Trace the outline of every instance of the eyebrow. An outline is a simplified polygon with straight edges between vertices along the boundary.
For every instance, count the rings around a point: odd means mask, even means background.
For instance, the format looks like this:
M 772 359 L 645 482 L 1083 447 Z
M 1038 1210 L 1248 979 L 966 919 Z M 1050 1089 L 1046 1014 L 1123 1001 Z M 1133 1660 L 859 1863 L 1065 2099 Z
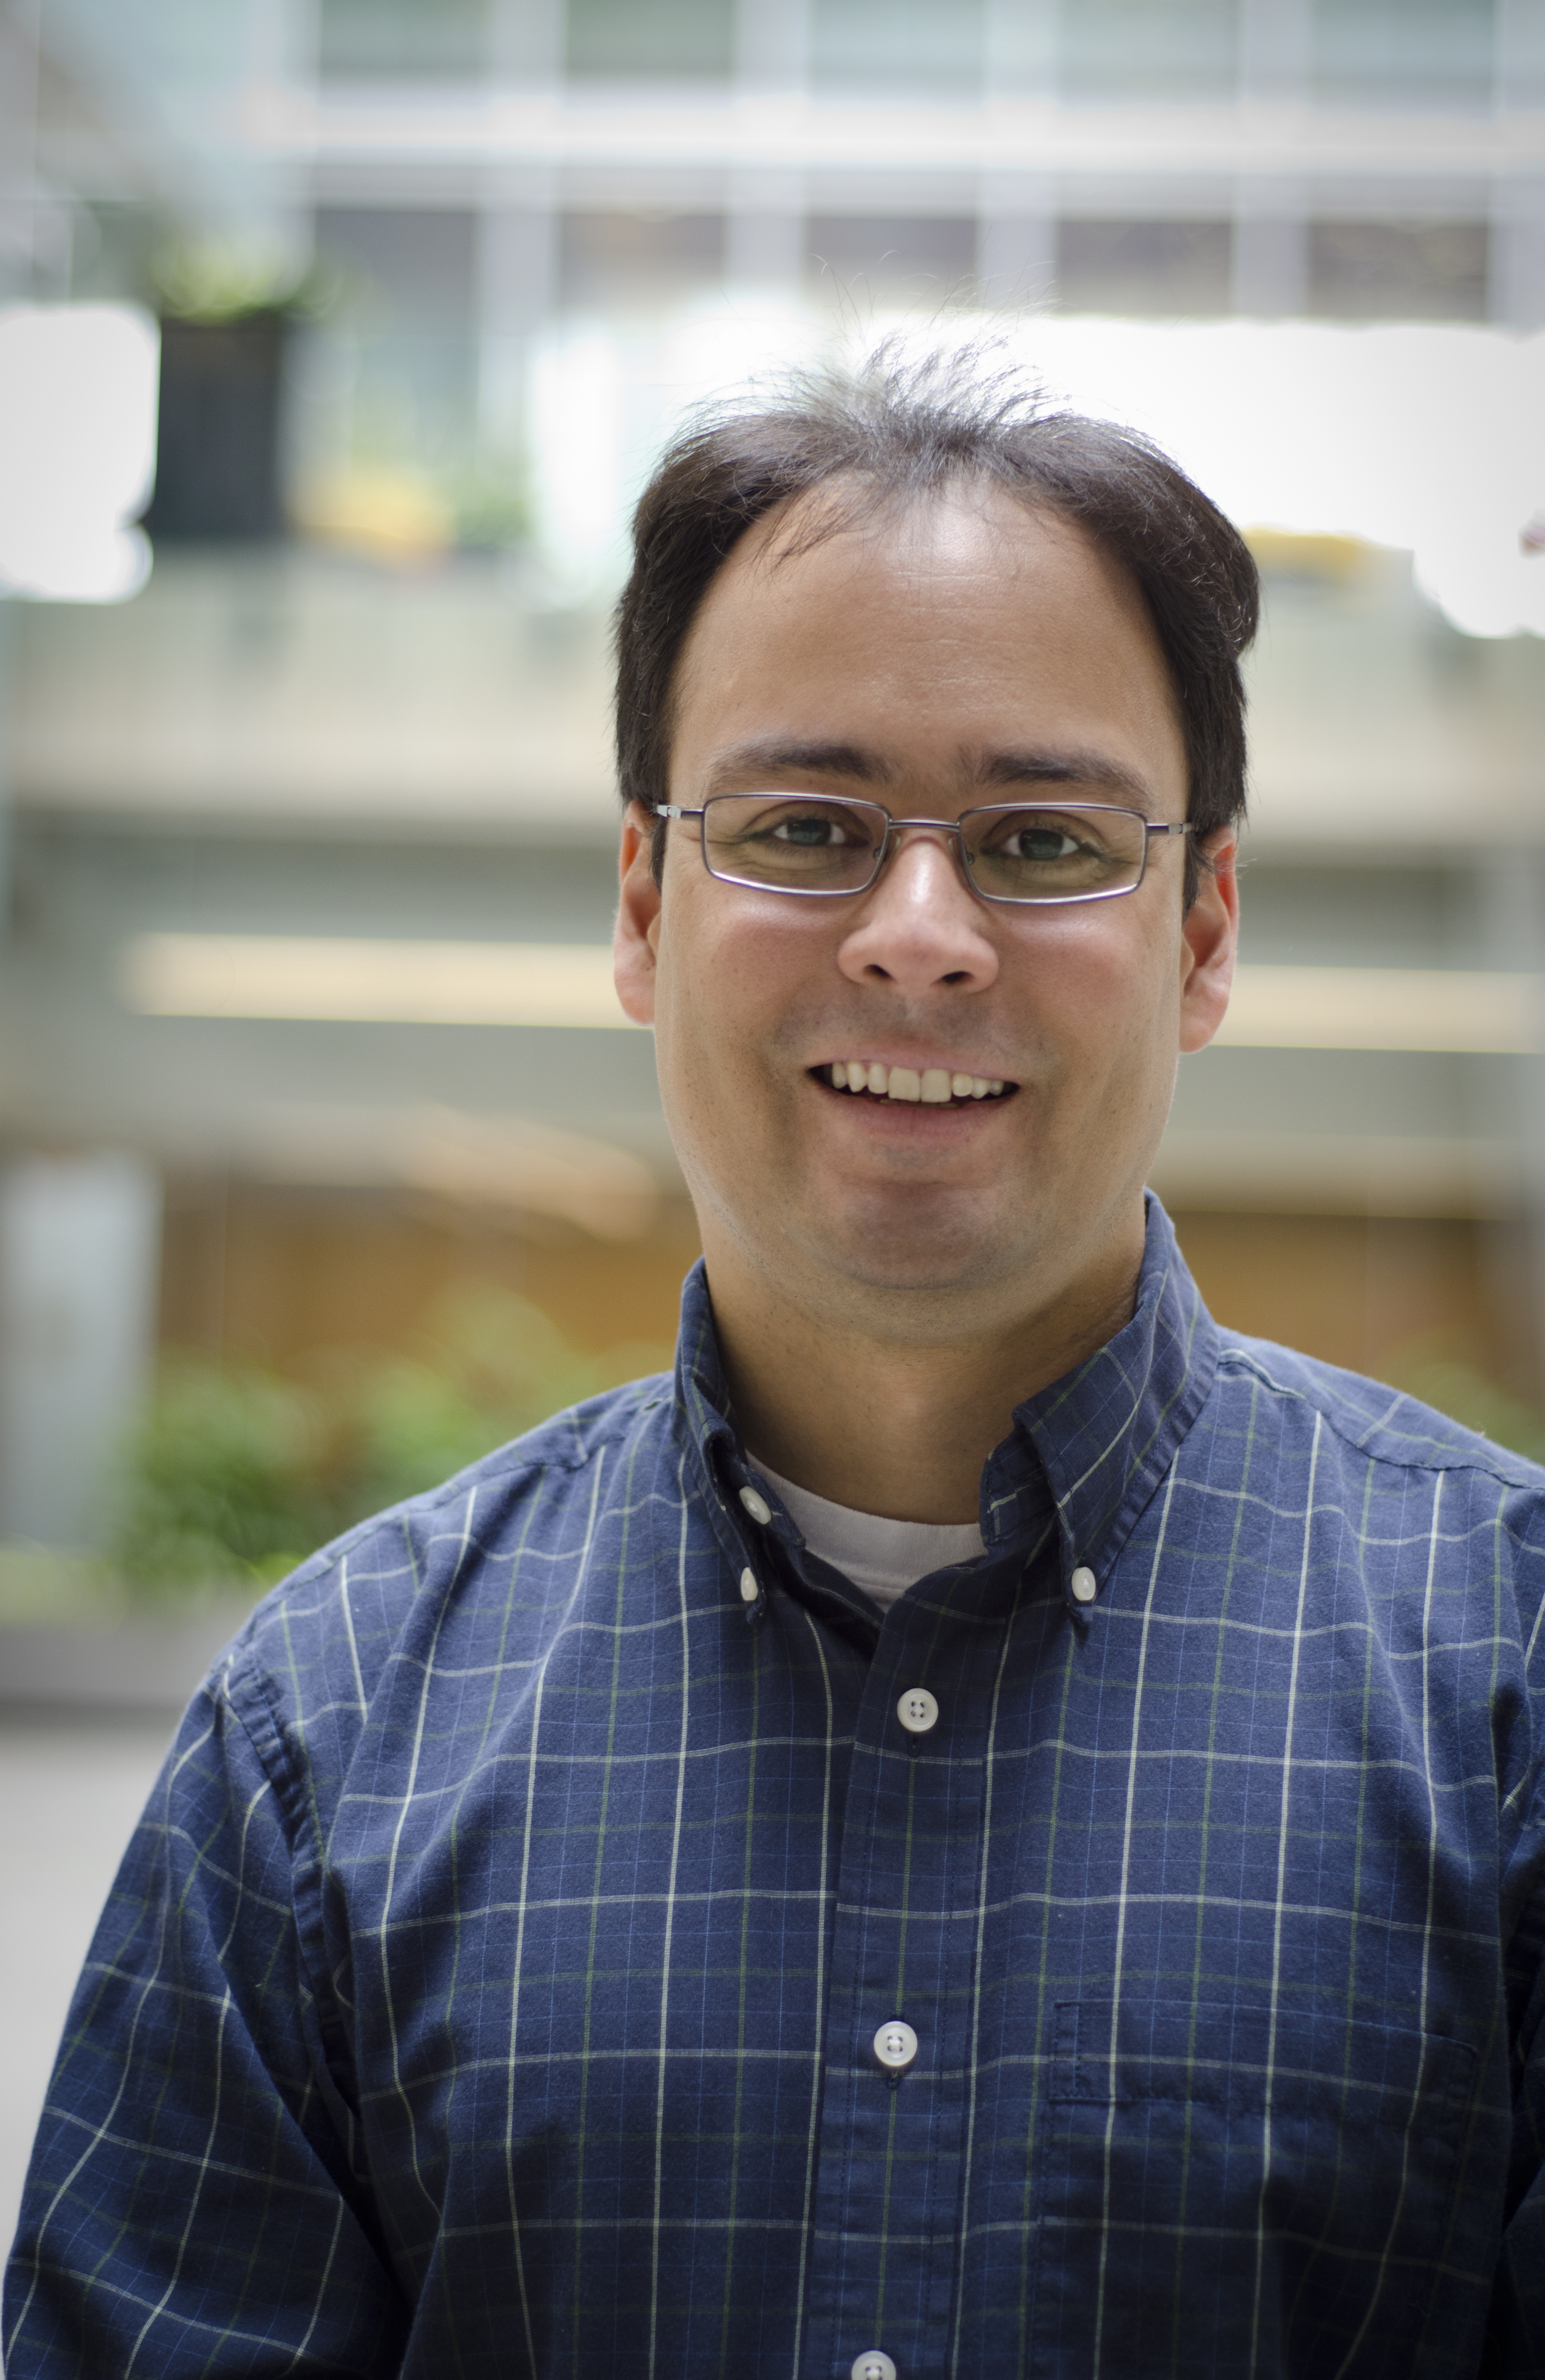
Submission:
M 744 779 L 748 771 L 761 772 L 773 783 L 780 771 L 789 771 L 839 777 L 873 785 L 889 784 L 896 772 L 876 755 L 853 745 L 833 740 L 807 740 L 769 737 L 749 739 L 721 753 L 710 767 L 706 792 L 717 791 L 730 779 Z
M 1031 749 L 1001 751 L 984 756 L 972 772 L 977 784 L 998 788 L 1030 784 L 1076 783 L 1117 795 L 1145 808 L 1151 805 L 1152 790 L 1141 775 L 1105 755 L 1080 749 L 1054 751 Z
M 1146 810 L 1152 806 L 1152 790 L 1140 775 L 1107 756 L 1082 749 L 1009 748 L 974 757 L 961 755 L 961 772 L 965 783 L 985 789 L 1073 783 L 1099 789 Z M 709 770 L 706 793 L 728 789 L 734 780 L 743 784 L 747 772 L 759 772 L 771 787 L 782 771 L 833 777 L 881 787 L 895 783 L 897 770 L 878 755 L 857 746 L 831 739 L 751 738 L 719 754 Z

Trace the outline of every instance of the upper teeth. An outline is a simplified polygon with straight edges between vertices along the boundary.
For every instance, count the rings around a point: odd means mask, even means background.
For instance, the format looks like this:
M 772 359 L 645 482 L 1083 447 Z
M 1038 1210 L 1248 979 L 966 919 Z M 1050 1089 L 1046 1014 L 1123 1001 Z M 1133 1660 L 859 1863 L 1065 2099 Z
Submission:
M 911 1103 L 946 1104 L 952 1100 L 1001 1095 L 1006 1087 L 1004 1079 L 985 1078 L 939 1068 L 919 1070 L 904 1067 L 888 1067 L 871 1061 L 835 1062 L 829 1069 L 832 1087 Z

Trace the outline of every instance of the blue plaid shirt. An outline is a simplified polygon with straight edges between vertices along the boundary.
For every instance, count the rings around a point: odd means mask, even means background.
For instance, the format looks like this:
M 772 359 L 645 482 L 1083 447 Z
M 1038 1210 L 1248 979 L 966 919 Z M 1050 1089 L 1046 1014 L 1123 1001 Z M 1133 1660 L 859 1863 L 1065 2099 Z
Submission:
M 34 2161 L 8 2293 L 9 2375 L 496 2376 L 792 2375 L 838 2380 L 870 2349 L 921 2375 L 1516 2375 L 1545 2372 L 1539 1643 L 1545 1476 L 1388 1390 L 1213 1325 L 1154 1206 L 1135 1318 L 1076 1373 L 1023 1405 L 982 1480 L 983 1558 L 923 1580 L 885 1616 L 811 1554 L 771 1494 L 757 1522 L 700 1275 L 688 1281 L 678 1370 L 587 1403 L 324 1551 L 265 1601 L 191 1707 L 115 1888 L 74 2003 Z M 875 2031 L 899 2018 L 920 2046 L 899 2076 L 876 2062 Z M 898 1716 L 922 1688 L 937 1710 L 923 1732 Z

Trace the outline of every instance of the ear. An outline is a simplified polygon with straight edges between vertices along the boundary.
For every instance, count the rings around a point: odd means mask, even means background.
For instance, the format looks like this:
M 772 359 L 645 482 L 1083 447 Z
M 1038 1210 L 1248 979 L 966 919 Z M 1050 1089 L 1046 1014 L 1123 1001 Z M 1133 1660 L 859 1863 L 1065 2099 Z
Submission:
M 1182 922 L 1179 1047 L 1183 1054 L 1198 1051 L 1212 1040 L 1226 1012 L 1234 971 L 1238 930 L 1237 835 L 1232 827 L 1220 829 L 1204 838 L 1199 848 L 1210 865 L 1201 875 L 1195 900 Z
M 621 838 L 620 865 L 621 893 L 614 931 L 614 978 L 621 1005 L 633 1023 L 648 1026 L 654 1023 L 658 942 L 660 929 L 661 899 L 650 865 L 655 821 L 639 803 L 631 804 L 626 813 Z

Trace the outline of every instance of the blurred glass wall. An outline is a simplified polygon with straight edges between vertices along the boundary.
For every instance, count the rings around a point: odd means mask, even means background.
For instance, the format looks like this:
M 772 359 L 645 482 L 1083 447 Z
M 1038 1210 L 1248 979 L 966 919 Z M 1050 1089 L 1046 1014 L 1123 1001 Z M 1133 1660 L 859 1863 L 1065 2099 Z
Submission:
M 71 1295 L 78 1371 L 140 1311 L 182 1382 L 272 1375 L 313 1399 L 284 1426 L 320 1442 L 393 1362 L 461 1381 L 463 1438 L 540 1389 L 474 1386 L 477 1302 L 508 1333 L 550 1322 L 590 1379 L 667 1345 L 694 1230 L 658 1113 L 647 1037 L 624 1027 L 607 986 L 613 831 L 606 625 L 641 475 L 682 407 L 757 372 L 881 336 L 995 335 L 1050 388 L 1158 434 L 1252 533 L 1268 584 L 1268 622 L 1252 670 L 1254 804 L 1241 992 L 1220 1047 L 1187 1062 L 1156 1179 L 1222 1319 L 1418 1388 L 1520 1444 L 1539 1431 L 1545 1298 L 1545 5 L 1525 0 L 9 0 L 0 18 L 0 560 L 6 860 L 2 1215 L 0 1315 L 37 1312 L 55 1240 L 30 1223 L 49 1166 L 142 1219 L 103 1223 Z M 144 1363 L 123 1358 L 70 1404 L 69 1365 L 13 1322 L 0 1363 L 0 1537 L 76 1544 L 112 1533 L 117 1440 L 143 1402 Z M 29 1497 L 22 1411 L 42 1412 L 75 1500 Z M 419 1404 L 423 1461 L 462 1444 Z

